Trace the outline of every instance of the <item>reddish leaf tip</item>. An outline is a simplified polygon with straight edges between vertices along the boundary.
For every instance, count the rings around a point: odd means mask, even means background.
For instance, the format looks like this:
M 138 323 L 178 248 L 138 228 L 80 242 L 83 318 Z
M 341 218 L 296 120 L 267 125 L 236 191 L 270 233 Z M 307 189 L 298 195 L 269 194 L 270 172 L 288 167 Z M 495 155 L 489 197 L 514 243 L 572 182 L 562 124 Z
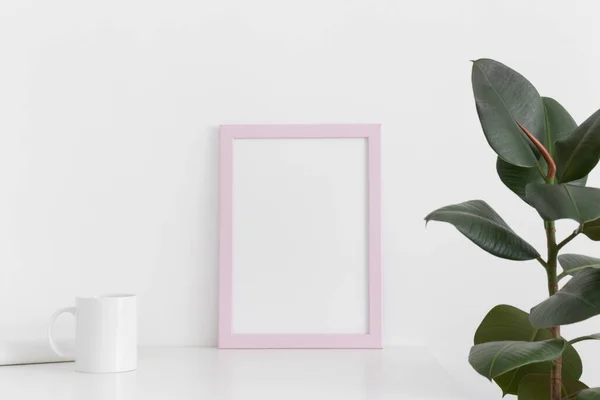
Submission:
M 541 142 L 522 125 L 515 118 L 515 121 L 519 127 L 540 152 L 542 156 L 546 162 L 548 166 L 547 179 L 554 179 L 556 175 L 556 165 L 554 161 L 548 151 Z

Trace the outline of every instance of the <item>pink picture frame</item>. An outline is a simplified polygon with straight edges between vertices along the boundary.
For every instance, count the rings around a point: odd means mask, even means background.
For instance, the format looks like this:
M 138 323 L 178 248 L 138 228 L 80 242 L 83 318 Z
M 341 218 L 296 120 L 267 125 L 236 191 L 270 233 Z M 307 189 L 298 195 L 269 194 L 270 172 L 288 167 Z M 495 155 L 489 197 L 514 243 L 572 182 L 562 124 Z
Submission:
M 382 348 L 382 278 L 381 255 L 381 229 L 380 138 L 380 124 L 327 124 L 325 125 L 221 125 L 220 130 L 220 212 L 219 279 L 218 348 L 223 349 L 330 348 L 363 348 L 377 349 Z M 367 140 L 367 171 L 368 265 L 368 334 L 238 334 L 232 332 L 233 309 L 233 185 L 234 139 L 301 139 L 303 138 L 324 138 L 328 139 L 363 138 Z

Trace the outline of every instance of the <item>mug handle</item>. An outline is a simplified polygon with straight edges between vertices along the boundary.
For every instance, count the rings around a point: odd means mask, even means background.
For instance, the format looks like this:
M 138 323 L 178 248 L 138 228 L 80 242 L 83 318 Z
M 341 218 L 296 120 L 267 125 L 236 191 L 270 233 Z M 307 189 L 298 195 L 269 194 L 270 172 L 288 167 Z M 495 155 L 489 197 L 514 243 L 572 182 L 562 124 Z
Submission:
M 69 359 L 74 359 L 74 355 L 69 352 L 62 349 L 57 345 L 53 338 L 53 329 L 55 322 L 59 315 L 63 313 L 70 313 L 74 316 L 76 316 L 76 307 L 66 307 L 58 310 L 51 316 L 48 328 L 47 334 L 49 342 L 51 348 L 58 356 Z

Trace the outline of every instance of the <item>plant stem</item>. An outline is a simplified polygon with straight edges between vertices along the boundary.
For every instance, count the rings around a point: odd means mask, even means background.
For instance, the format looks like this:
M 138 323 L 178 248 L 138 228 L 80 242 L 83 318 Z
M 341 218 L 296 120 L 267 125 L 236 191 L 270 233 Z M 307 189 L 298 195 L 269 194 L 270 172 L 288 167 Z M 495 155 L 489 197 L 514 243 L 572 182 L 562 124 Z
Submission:
M 548 290 L 550 296 L 554 295 L 558 290 L 557 267 L 557 257 L 559 248 L 556 242 L 555 225 L 553 221 L 545 221 L 545 227 L 547 239 L 548 258 L 547 263 Z M 561 400 L 562 396 L 562 356 L 555 361 L 555 362 L 551 370 L 550 382 L 551 388 L 551 400 Z M 550 328 L 551 334 L 553 338 L 560 338 L 560 326 L 554 326 Z
M 580 233 L 581 233 L 581 227 L 577 229 L 557 245 L 557 254 L 560 249 L 561 249 L 572 240 Z

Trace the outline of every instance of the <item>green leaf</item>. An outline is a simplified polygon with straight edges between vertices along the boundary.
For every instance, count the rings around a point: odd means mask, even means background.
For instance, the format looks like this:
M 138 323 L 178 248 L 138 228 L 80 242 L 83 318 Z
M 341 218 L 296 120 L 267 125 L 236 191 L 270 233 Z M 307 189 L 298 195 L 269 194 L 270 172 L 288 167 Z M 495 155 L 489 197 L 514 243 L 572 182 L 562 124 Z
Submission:
M 547 141 L 545 143 L 546 148 L 553 157 L 555 154 L 554 143 L 558 140 L 568 137 L 577 127 L 577 123 L 562 105 L 552 98 L 548 97 L 542 97 L 546 120 Z
M 426 223 L 432 220 L 451 223 L 464 235 L 479 247 L 492 254 L 501 258 L 516 260 L 531 260 L 540 256 L 538 252 L 528 243 L 517 235 L 487 203 L 481 200 L 472 200 L 459 204 L 446 206 L 434 211 L 425 217 Z
M 575 400 L 600 400 L 600 388 L 593 388 L 591 389 L 586 389 L 579 392 L 575 398 Z
M 558 182 L 564 183 L 579 179 L 587 175 L 596 165 L 600 159 L 600 110 L 598 110 L 578 127 L 574 131 L 571 135 L 557 140 L 555 161 L 557 165 L 557 176 Z
M 528 313 L 510 305 L 497 305 L 489 311 L 480 324 L 475 333 L 474 338 L 474 345 L 494 341 L 512 340 L 521 341 L 533 341 L 537 335 L 541 330 L 535 328 L 530 324 Z
M 583 255 L 575 254 L 563 254 L 558 257 L 558 260 L 565 274 L 572 275 L 574 276 L 578 272 L 587 268 L 600 268 L 600 259 Z
M 569 184 L 559 184 L 553 185 L 532 183 L 527 186 L 526 191 L 526 198 L 529 204 L 533 206 L 544 220 L 551 221 L 562 219 L 571 219 L 581 223 L 594 220 L 600 217 L 600 189 L 588 187 L 582 187 Z
M 486 138 L 493 150 L 503 159 L 511 164 L 522 167 L 532 167 L 537 163 L 538 153 L 514 121 L 518 121 L 532 133 L 542 143 L 546 143 L 545 121 L 544 108 L 541 97 L 533 85 L 519 73 L 499 62 L 489 59 L 480 59 L 473 62 L 472 75 L 472 83 L 477 112 Z
M 556 293 L 532 309 L 530 315 L 530 321 L 534 327 L 544 328 L 556 325 L 566 325 L 582 321 L 594 316 L 600 314 L 600 269 L 590 268 L 579 272 Z
M 507 305 L 497 305 L 487 314 L 479 326 L 475 334 L 474 341 L 475 345 L 483 343 L 509 340 L 534 342 L 553 338 L 549 329 L 538 329 L 533 327 L 529 321 L 529 314 L 517 308 Z M 509 394 L 517 394 L 519 383 L 526 375 L 534 373 L 543 374 L 549 374 L 552 366 L 551 362 L 541 362 L 527 365 L 508 372 L 499 376 L 494 379 L 496 383 L 502 390 L 504 395 Z M 563 353 L 563 363 L 562 374 L 563 378 L 577 381 L 582 376 L 582 364 L 580 356 L 572 346 L 567 344 Z
M 540 172 L 536 167 L 528 168 L 516 166 L 505 161 L 498 157 L 496 164 L 496 170 L 500 179 L 505 185 L 509 189 L 523 200 L 526 201 L 525 193 L 527 184 L 536 183 L 544 184 L 545 181 Z
M 572 345 L 578 343 L 582 341 L 593 340 L 600 340 L 600 333 L 595 333 L 597 334 L 588 335 L 580 337 L 579 337 L 568 342 L 568 343 Z
M 496 169 L 501 181 L 504 183 L 507 188 L 520 197 L 523 201 L 527 202 L 526 197 L 526 187 L 531 183 L 545 184 L 545 181 L 537 167 L 525 168 L 512 165 L 497 157 Z M 569 183 L 572 185 L 585 186 L 587 181 L 587 176 L 583 178 Z M 542 159 L 539 162 L 542 173 L 543 172 L 545 176 L 547 172 L 547 163 Z
M 525 201 L 525 188 L 530 183 L 545 183 L 544 177 L 541 174 L 542 171 L 545 177 L 547 173 L 547 164 L 542 157 L 538 161 L 539 166 L 529 168 L 521 167 L 510 164 L 498 157 L 496 165 L 497 172 L 502 182 L 512 191 Z M 546 138 L 545 145 L 550 153 L 554 158 L 554 145 L 555 141 L 566 137 L 576 129 L 577 125 L 569 113 L 554 99 L 547 97 L 542 97 L 544 107 L 546 122 Z M 587 176 L 579 180 L 570 183 L 581 186 L 586 186 Z
M 519 384 L 518 391 L 518 400 L 550 400 L 550 374 L 529 374 L 523 378 Z M 563 396 L 570 396 L 588 388 L 583 382 L 562 379 L 562 388 Z
M 564 350 L 566 342 L 563 338 L 534 342 L 512 341 L 507 341 L 491 342 L 479 344 L 472 347 L 469 356 L 469 362 L 474 369 L 480 374 L 486 378 L 491 379 L 522 366 L 543 361 L 553 361 L 560 357 Z
M 600 219 L 597 219 L 592 221 L 586 222 L 583 226 L 582 232 L 590 239 L 594 241 L 599 241 L 600 239 Z

